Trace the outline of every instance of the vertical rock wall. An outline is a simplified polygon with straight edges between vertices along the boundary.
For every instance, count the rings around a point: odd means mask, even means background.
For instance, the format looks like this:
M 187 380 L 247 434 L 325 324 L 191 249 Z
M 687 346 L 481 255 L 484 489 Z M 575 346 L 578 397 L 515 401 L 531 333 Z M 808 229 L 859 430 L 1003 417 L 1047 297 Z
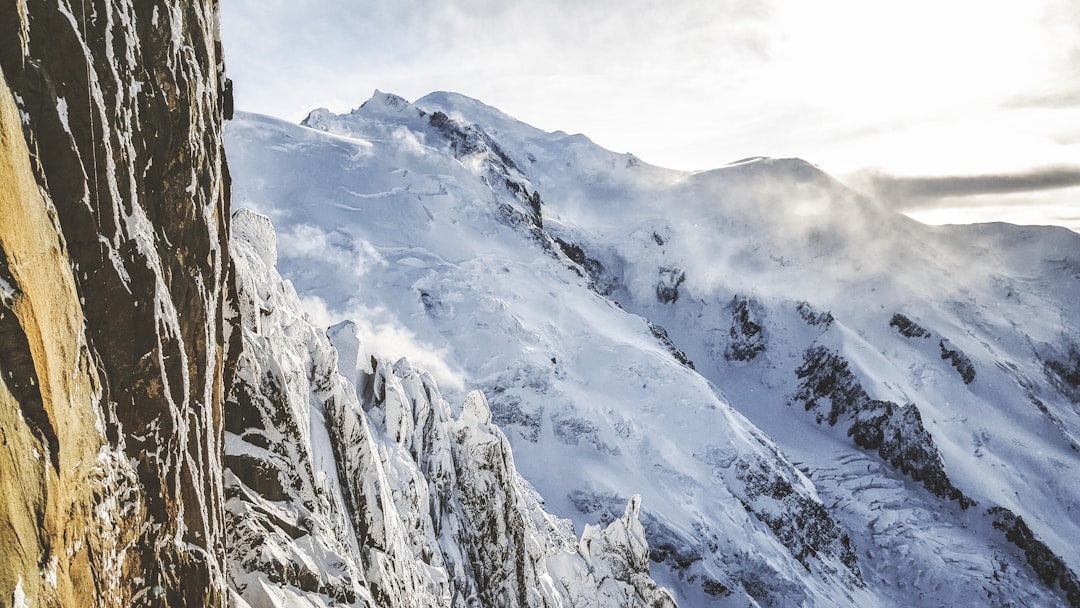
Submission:
M 0 5 L 0 67 L 10 92 L 2 90 L 4 151 L 0 273 L 3 301 L 0 323 L 3 441 L 0 445 L 0 543 L 17 548 L 16 567 L 0 575 L 0 604 L 57 605 L 221 605 L 225 596 L 221 453 L 227 259 L 228 180 L 220 134 L 227 102 L 214 0 L 1 0 Z

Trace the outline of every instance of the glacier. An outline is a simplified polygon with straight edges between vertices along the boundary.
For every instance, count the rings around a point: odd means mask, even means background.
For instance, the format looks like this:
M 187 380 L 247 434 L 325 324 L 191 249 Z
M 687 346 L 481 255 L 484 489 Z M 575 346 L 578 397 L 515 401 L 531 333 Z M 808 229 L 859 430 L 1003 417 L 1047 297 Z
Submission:
M 326 327 L 346 322 L 342 372 L 358 393 L 401 355 L 425 369 L 450 404 L 465 404 L 480 390 L 513 450 L 515 465 L 549 510 L 582 531 L 619 521 L 628 502 L 638 505 L 654 577 L 684 605 L 1052 605 L 1077 602 L 1078 527 L 1080 406 L 1077 399 L 1080 236 L 1063 229 L 992 225 L 927 227 L 853 192 L 813 165 L 798 159 L 749 158 L 705 173 L 675 172 L 599 148 L 582 135 L 543 132 L 461 94 L 435 93 L 414 102 L 380 92 L 348 115 L 314 110 L 301 126 L 241 112 L 226 130 L 235 205 L 269 216 L 278 232 L 278 265 L 313 319 Z
M 402 358 L 395 362 L 374 358 L 357 365 L 357 326 L 345 322 L 328 334 L 307 320 L 295 290 L 276 273 L 276 239 L 269 218 L 241 209 L 232 218 L 232 249 L 242 345 L 231 390 L 225 403 L 226 530 L 233 599 L 235 605 L 284 608 L 343 605 L 396 607 L 429 606 L 626 606 L 675 607 L 673 598 L 649 577 L 648 551 L 639 517 L 641 497 L 631 496 L 621 517 L 604 527 L 590 526 L 577 538 L 569 521 L 547 514 L 531 486 L 518 475 L 507 439 L 493 423 L 487 400 L 480 391 L 469 392 L 455 417 L 431 375 Z M 339 374 L 339 354 L 357 383 Z

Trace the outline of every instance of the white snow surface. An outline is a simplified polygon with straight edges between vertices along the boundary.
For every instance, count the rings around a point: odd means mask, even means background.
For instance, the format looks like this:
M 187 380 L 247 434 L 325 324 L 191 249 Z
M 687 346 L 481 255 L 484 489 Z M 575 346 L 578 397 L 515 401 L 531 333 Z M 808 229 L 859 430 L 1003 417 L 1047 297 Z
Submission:
M 456 419 L 431 376 L 402 358 L 393 364 L 372 357 L 357 393 L 352 383 L 338 373 L 338 355 L 324 332 L 307 321 L 292 285 L 282 280 L 273 266 L 275 238 L 269 219 L 247 210 L 233 215 L 232 249 L 243 343 L 227 403 L 225 447 L 229 577 L 237 606 L 288 608 L 332 606 L 379 606 L 384 608 L 494 606 L 631 607 L 674 608 L 674 600 L 649 577 L 647 545 L 639 518 L 640 497 L 630 498 L 624 516 L 603 529 L 591 527 L 579 540 L 570 523 L 545 512 L 533 489 L 517 473 L 506 437 L 493 423 L 484 394 L 470 391 Z M 356 372 L 355 325 L 342 323 L 332 332 L 347 364 Z
M 392 361 L 403 355 L 426 368 L 451 403 L 467 403 L 468 390 L 481 389 L 513 449 L 515 466 L 556 516 L 570 518 L 586 540 L 599 538 L 594 525 L 618 520 L 627 502 L 641 514 L 657 580 L 674 589 L 680 605 L 933 606 L 1058 605 L 1067 600 L 1060 587 L 1042 584 L 1020 549 L 994 528 L 987 510 L 1000 505 L 1019 516 L 1072 573 L 1080 565 L 1080 403 L 1050 362 L 1080 366 L 1080 236 L 1063 229 L 989 225 L 928 228 L 860 197 L 804 160 L 753 158 L 701 174 L 667 170 L 598 147 L 583 136 L 539 131 L 477 101 L 450 93 L 435 93 L 413 103 L 379 92 L 350 115 L 314 111 L 301 127 L 261 115 L 239 114 L 226 131 L 235 205 L 270 216 L 278 233 L 277 262 L 314 318 L 325 325 L 351 320 L 352 339 L 336 339 L 345 376 L 357 387 L 372 373 L 371 356 Z M 807 351 L 816 346 L 836 354 L 870 398 L 916 408 L 950 481 L 974 506 L 937 495 L 874 451 L 858 447 L 846 431 L 856 416 L 821 425 L 796 396 Z M 905 338 L 891 322 L 899 313 L 927 330 L 929 338 Z M 959 351 L 975 371 L 967 384 L 944 350 Z M 856 566 L 844 565 L 844 533 L 849 536 Z M 806 311 L 832 315 L 827 322 L 810 323 Z M 696 364 L 692 370 L 672 356 L 675 348 Z M 673 348 L 658 340 L 656 326 L 664 328 Z M 792 530 L 778 522 L 816 523 Z M 462 420 L 478 416 L 466 406 Z

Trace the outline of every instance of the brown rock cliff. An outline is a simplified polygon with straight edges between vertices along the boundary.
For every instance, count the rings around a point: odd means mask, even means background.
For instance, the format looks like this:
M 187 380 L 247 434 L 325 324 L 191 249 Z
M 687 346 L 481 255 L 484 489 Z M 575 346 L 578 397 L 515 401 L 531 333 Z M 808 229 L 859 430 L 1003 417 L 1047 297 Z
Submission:
M 215 1 L 101 0 L 0 0 L 0 64 L 5 78 L 0 207 L 0 276 L 4 295 L 0 323 L 0 433 L 0 542 L 11 567 L 0 569 L 0 606 L 24 597 L 28 605 L 222 605 L 225 601 L 222 489 L 222 394 L 226 364 L 228 178 L 221 138 L 226 98 Z

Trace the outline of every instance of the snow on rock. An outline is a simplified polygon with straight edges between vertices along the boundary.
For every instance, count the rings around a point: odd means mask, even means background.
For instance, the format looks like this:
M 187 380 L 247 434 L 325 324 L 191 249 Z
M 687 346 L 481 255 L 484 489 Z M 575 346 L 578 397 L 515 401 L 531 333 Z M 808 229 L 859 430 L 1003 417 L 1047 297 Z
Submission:
M 933 493 L 939 497 L 957 500 L 964 509 L 972 503 L 949 479 L 936 446 L 924 427 L 917 407 L 913 404 L 902 406 L 889 402 L 872 399 L 849 369 L 849 363 L 824 347 L 819 346 L 806 351 L 804 364 L 795 371 L 801 382 L 792 397 L 793 401 L 802 405 L 807 412 L 813 412 L 818 423 L 827 422 L 831 427 L 842 422 L 857 445 L 866 449 L 875 450 L 894 467 L 920 481 Z
M 1070 573 L 1080 565 L 1080 490 L 1069 482 L 1080 470 L 1080 411 L 1075 407 L 1080 281 L 1080 237 L 1068 231 L 1004 226 L 926 228 L 856 194 L 805 160 L 754 158 L 700 174 L 667 170 L 601 149 L 583 136 L 543 132 L 460 94 L 435 93 L 413 104 L 380 93 L 349 115 L 315 114 L 306 127 L 241 114 L 227 132 L 237 200 L 269 214 L 280 232 L 279 267 L 328 322 L 354 321 L 338 346 L 372 425 L 402 461 L 423 462 L 441 409 L 429 395 L 436 379 L 450 403 L 470 405 L 446 420 L 475 422 L 476 456 L 501 454 L 485 429 L 486 414 L 469 390 L 482 389 L 493 421 L 506 433 L 516 468 L 545 499 L 546 509 L 580 528 L 618 521 L 632 495 L 642 496 L 639 514 L 654 574 L 685 605 L 964 605 L 1053 604 L 1067 599 L 1068 589 L 1044 582 L 1020 545 L 996 528 L 990 509 L 1005 508 L 1025 522 L 1026 530 Z M 430 371 L 430 377 L 393 362 L 403 354 Z M 428 470 L 454 470 L 453 447 Z M 540 576 L 540 589 L 559 585 Z
M 243 343 L 225 408 L 225 486 L 230 575 L 234 587 L 251 606 L 282 605 L 273 589 L 290 587 L 312 596 L 353 605 L 371 600 L 359 562 L 358 552 L 337 474 L 326 418 L 327 403 L 349 399 L 345 383 L 336 375 L 335 355 L 322 334 L 307 321 L 290 286 L 278 277 L 273 261 L 275 234 L 268 218 L 242 210 L 233 216 L 232 250 Z
M 342 354 L 328 340 L 305 316 L 293 287 L 281 279 L 271 262 L 276 239 L 269 218 L 243 209 L 233 216 L 233 250 L 243 343 L 226 411 L 226 503 L 230 574 L 234 590 L 251 606 L 582 606 L 674 606 L 672 598 L 651 579 L 636 510 L 622 526 L 636 529 L 633 539 L 612 538 L 594 551 L 594 558 L 614 562 L 632 539 L 634 560 L 621 568 L 591 568 L 570 523 L 546 513 L 534 490 L 517 474 L 509 443 L 493 421 L 484 393 L 470 392 L 456 418 L 431 375 L 402 358 L 392 364 L 376 357 L 358 366 L 359 341 L 354 324 L 337 324 L 330 333 Z
M 865 598 L 842 530 L 823 508 L 810 485 L 773 445 L 730 408 L 714 387 L 682 364 L 691 361 L 650 324 L 603 300 L 575 268 L 575 261 L 557 254 L 551 238 L 537 239 L 538 222 L 506 222 L 507 183 L 521 177 L 489 151 L 480 153 L 488 167 L 478 173 L 461 162 L 460 153 L 442 132 L 402 111 L 402 123 L 384 124 L 374 120 L 366 106 L 337 119 L 352 139 L 325 139 L 328 149 L 316 145 L 319 133 L 254 117 L 233 123 L 241 138 L 236 190 L 268 207 L 291 243 L 299 219 L 305 226 L 336 226 L 323 256 L 332 260 L 345 251 L 378 251 L 365 265 L 330 282 L 320 277 L 324 265 L 311 258 L 293 278 L 299 288 L 343 310 L 362 300 L 366 311 L 412 311 L 403 317 L 354 318 L 358 323 L 336 325 L 332 335 L 345 337 L 339 347 L 371 423 L 403 462 L 402 449 L 418 463 L 447 413 L 430 396 L 434 381 L 402 364 L 389 364 L 373 320 L 397 327 L 403 321 L 440 325 L 463 340 L 455 345 L 469 385 L 485 389 L 488 409 L 461 391 L 454 400 L 466 404 L 464 420 L 492 420 L 509 429 L 516 451 L 529 455 L 527 473 L 560 516 L 574 518 L 580 530 L 598 520 L 576 506 L 570 495 L 595 496 L 606 508 L 620 509 L 637 492 L 648 509 L 640 522 L 655 545 L 649 555 L 665 569 L 671 585 L 681 580 L 690 602 L 718 605 L 744 600 L 783 602 L 791 598 L 828 597 L 833 583 L 848 596 Z M 348 154 L 349 187 L 393 192 L 394 207 L 372 199 L 361 205 L 336 206 L 341 192 L 329 178 L 313 184 L 304 197 L 325 202 L 310 207 L 278 204 L 277 189 L 252 191 L 243 177 L 246 157 L 288 164 L 321 172 L 329 165 L 323 154 Z M 496 564 L 526 547 L 531 536 L 570 539 L 540 519 L 542 532 L 527 534 L 478 512 L 471 524 L 453 524 L 469 537 L 508 538 L 491 544 Z M 493 597 L 526 598 L 545 583 L 509 571 L 500 590 L 477 591 Z M 513 495 L 491 494 L 492 481 L 484 481 L 475 496 L 498 496 L 501 513 L 530 508 L 532 490 Z M 412 150 L 390 142 L 403 123 L 428 147 L 418 161 Z M 475 458 L 503 460 L 505 439 L 488 438 L 472 448 Z M 662 435 L 654 443 L 649 428 L 687 428 L 686 440 L 678 448 Z M 447 194 L 429 198 L 408 185 L 438 180 Z M 281 264 L 288 269 L 309 254 L 280 247 Z M 283 153 L 278 133 L 287 141 L 309 141 L 305 154 Z M 421 482 L 409 480 L 395 496 L 422 496 Z M 358 413 L 339 412 L 341 429 L 358 428 Z M 360 141 L 374 143 L 375 153 L 357 158 L 353 152 Z M 744 477 L 719 452 L 744 458 Z M 482 424 L 477 431 L 448 433 L 452 438 L 487 437 Z M 408 285 L 405 292 L 388 291 L 368 282 L 377 279 L 382 284 Z M 421 470 L 448 471 L 445 456 Z M 701 502 L 672 490 L 680 487 L 703 493 Z M 541 321 L 538 310 L 560 314 L 560 322 Z M 345 456 L 340 460 L 359 471 L 361 459 Z M 819 573 L 822 579 L 803 582 L 807 567 Z M 401 234 L 425 237 L 402 247 Z M 421 203 L 425 215 L 413 216 L 407 207 Z M 310 292 L 313 284 L 335 287 L 330 291 Z M 800 535 L 803 528 L 823 531 L 821 535 Z M 405 228 L 418 216 L 422 230 Z M 510 170 L 500 183 L 490 174 Z M 323 223 L 323 213 L 337 216 L 333 223 Z M 354 338 L 362 327 L 369 343 Z M 646 477 L 631 472 L 655 471 Z

